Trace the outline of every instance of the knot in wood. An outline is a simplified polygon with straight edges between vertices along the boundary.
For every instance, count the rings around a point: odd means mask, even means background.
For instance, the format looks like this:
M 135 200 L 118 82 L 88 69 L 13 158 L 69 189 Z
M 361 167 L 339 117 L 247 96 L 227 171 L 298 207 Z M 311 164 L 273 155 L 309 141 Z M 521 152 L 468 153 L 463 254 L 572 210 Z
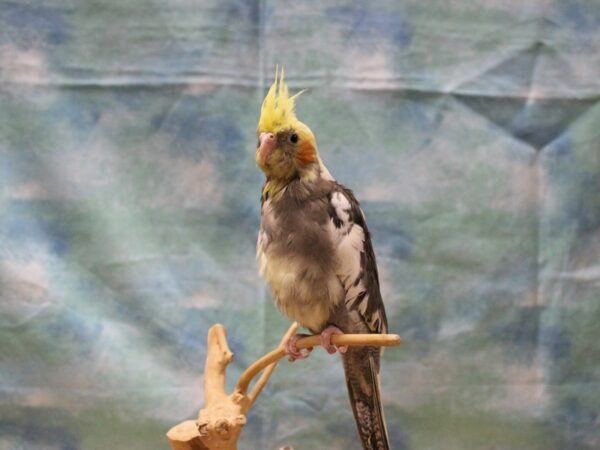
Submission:
M 231 396 L 231 398 L 234 403 L 238 405 L 240 405 L 246 401 L 247 401 L 247 397 L 245 395 L 238 391 L 235 391 Z
M 232 426 L 229 420 L 225 419 L 218 419 L 215 424 L 215 430 L 221 438 L 226 440 L 230 438 L 231 434 L 231 430 Z
M 198 426 L 198 431 L 200 436 L 204 437 L 208 437 L 209 435 L 208 422 L 200 422 L 196 425 Z
M 237 416 L 235 420 L 237 425 L 244 426 L 246 423 L 246 416 L 242 414 L 241 414 Z

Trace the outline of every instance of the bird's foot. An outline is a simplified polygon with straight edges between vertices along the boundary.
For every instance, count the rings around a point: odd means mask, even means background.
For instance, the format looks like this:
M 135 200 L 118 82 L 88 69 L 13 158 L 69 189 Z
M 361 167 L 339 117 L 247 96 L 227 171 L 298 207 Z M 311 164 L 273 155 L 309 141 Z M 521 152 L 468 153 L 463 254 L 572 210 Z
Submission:
M 331 339 L 332 335 L 339 334 L 344 334 L 340 329 L 332 325 L 324 329 L 321 333 L 321 344 L 326 351 L 330 354 L 335 353 L 337 349 L 342 353 L 346 352 L 349 346 L 338 346 L 337 348 L 331 343 Z
M 308 357 L 313 348 L 311 347 L 304 349 L 303 348 L 304 352 L 298 349 L 296 345 L 298 340 L 302 338 L 310 336 L 306 334 L 294 334 L 285 344 L 285 350 L 288 356 L 288 360 L 291 362 L 298 360 L 309 358 Z

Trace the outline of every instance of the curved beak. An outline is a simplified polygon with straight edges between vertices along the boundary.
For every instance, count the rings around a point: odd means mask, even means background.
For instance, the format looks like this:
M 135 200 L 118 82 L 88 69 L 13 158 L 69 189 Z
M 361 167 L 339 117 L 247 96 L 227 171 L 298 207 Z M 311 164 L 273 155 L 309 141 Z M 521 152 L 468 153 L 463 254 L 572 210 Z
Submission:
M 259 137 L 259 150 L 258 148 L 259 157 L 262 163 L 266 163 L 266 162 L 270 156 L 277 147 L 277 142 L 273 133 L 268 133 L 262 132 Z

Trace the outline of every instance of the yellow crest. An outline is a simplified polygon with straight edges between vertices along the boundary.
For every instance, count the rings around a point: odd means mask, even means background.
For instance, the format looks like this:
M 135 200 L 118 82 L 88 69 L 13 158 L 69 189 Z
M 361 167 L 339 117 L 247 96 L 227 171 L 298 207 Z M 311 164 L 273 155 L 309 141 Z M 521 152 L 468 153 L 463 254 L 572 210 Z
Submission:
M 263 101 L 261 109 L 261 115 L 259 120 L 258 129 L 259 132 L 271 132 L 275 133 L 288 128 L 294 125 L 298 122 L 294 111 L 295 99 L 305 91 L 301 91 L 290 98 L 288 88 L 284 80 L 284 72 L 282 67 L 280 74 L 278 74 L 278 70 L 276 69 L 275 79 Z

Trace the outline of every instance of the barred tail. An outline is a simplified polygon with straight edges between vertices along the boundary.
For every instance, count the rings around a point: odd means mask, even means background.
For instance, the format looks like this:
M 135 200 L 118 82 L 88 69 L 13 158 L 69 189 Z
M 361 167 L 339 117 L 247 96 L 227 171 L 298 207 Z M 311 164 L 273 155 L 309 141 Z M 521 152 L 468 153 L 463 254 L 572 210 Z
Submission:
M 379 366 L 381 349 L 374 347 L 349 347 L 346 353 L 342 355 L 350 401 L 364 450 L 389 450 L 388 438 L 379 385 Z

